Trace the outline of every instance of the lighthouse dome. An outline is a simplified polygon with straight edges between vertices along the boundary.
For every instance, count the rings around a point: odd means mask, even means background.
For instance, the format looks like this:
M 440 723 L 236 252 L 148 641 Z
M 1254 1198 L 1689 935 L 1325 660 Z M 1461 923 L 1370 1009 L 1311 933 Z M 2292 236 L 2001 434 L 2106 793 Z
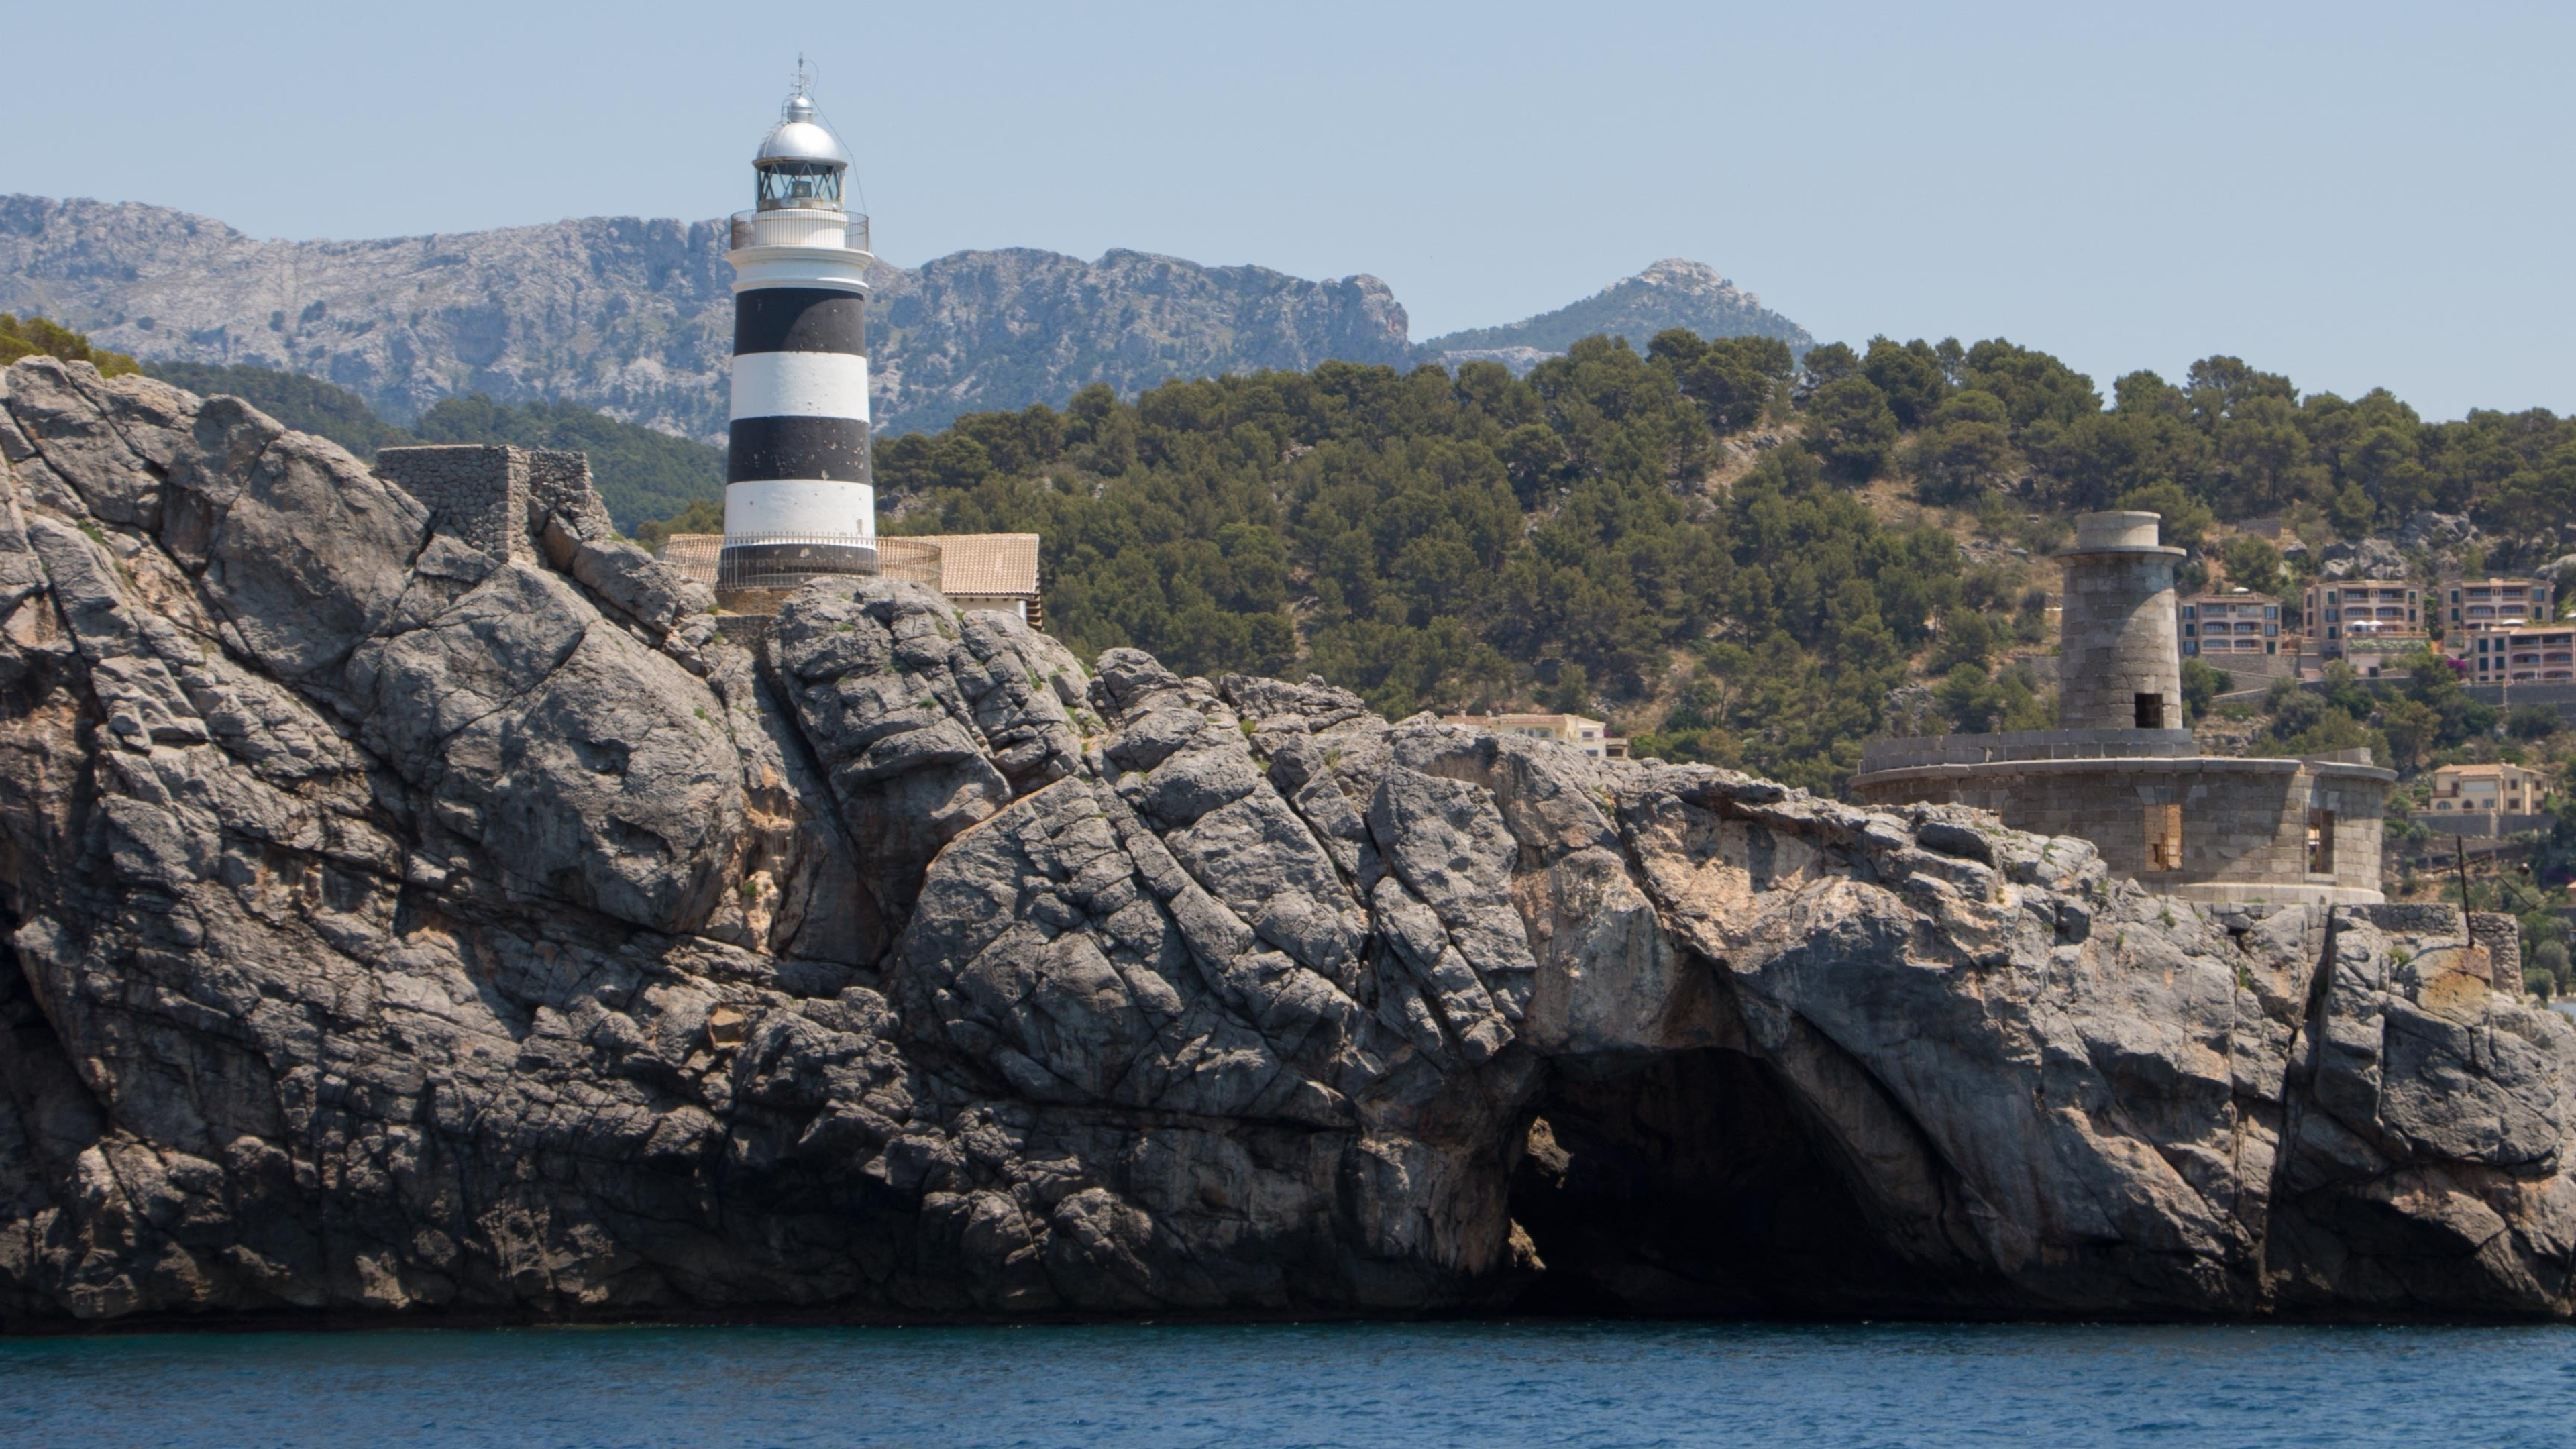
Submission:
M 755 157 L 754 165 L 766 169 L 783 164 L 822 164 L 845 169 L 852 158 L 807 95 L 799 91 L 788 99 L 781 122 L 766 135 Z

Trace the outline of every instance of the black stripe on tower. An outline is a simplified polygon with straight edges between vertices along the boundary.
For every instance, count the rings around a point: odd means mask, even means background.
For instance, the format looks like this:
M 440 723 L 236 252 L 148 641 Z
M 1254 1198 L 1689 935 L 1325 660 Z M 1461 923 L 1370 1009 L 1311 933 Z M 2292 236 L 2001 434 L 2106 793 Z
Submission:
M 865 355 L 864 296 L 846 291 L 810 288 L 758 288 L 737 294 L 734 354 L 787 351 L 827 352 Z
M 868 423 L 855 419 L 802 416 L 774 416 L 734 419 L 729 428 L 728 483 L 788 479 L 811 479 L 863 483 L 871 479 L 871 435 Z

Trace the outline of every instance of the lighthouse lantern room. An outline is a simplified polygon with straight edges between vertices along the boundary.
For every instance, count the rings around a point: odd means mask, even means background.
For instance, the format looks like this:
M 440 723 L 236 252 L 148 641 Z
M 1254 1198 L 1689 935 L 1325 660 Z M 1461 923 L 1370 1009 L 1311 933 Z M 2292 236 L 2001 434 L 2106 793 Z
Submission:
M 733 217 L 728 258 L 735 271 L 736 320 L 732 362 L 725 531 L 718 569 L 720 590 L 791 588 L 816 575 L 871 573 L 877 568 L 864 316 L 870 255 L 867 218 L 843 203 L 851 157 L 811 100 L 809 75 L 800 67 L 799 79 L 755 157 L 756 207 Z

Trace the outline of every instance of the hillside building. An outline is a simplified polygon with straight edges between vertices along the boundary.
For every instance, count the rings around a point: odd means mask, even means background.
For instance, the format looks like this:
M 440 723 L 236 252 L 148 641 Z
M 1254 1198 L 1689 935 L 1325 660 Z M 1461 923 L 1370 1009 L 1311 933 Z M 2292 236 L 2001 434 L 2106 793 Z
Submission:
M 2442 617 L 2450 633 L 2485 628 L 2502 628 L 2549 622 L 2555 618 L 2555 585 L 2542 579 L 2489 577 L 2481 579 L 2448 579 L 2438 589 Z
M 2317 642 L 2320 654 L 2326 659 L 2347 658 L 2358 641 L 2361 653 L 2375 657 L 2416 652 L 2428 647 L 2431 639 L 2422 590 L 2406 579 L 2324 580 L 2307 586 L 2302 596 L 2301 628 Z
M 2479 628 L 2447 640 L 2452 657 L 2464 663 L 2469 684 L 2500 684 L 2576 680 L 2576 625 L 2553 625 L 2536 627 Z
M 2088 839 L 2114 873 L 2165 893 L 2205 901 L 2380 903 L 2381 828 L 2394 773 L 2371 764 L 2366 749 L 2301 760 L 2203 755 L 2183 719 L 2175 569 L 2184 552 L 2159 543 L 2159 515 L 2114 511 L 2081 516 L 2074 546 L 2058 555 L 2064 572 L 2059 729 L 1877 741 L 1866 744 L 1851 791 L 1867 803 L 1951 802 L 1991 809 L 2016 829 Z
M 2277 597 L 2242 589 L 2221 593 L 2207 593 L 2184 599 L 2179 606 L 2179 650 L 2182 657 L 2227 656 L 2209 661 L 2224 666 L 2239 656 L 2278 657 L 2283 651 L 2282 603 Z M 2296 654 L 2295 644 L 2288 652 Z
M 2547 781 L 2543 773 L 2510 763 L 2444 765 L 2434 771 L 2429 809 L 2436 815 L 2485 815 L 2492 826 L 2495 816 L 2536 816 L 2546 807 Z
M 1481 715 L 1459 714 L 1444 716 L 1444 723 L 1484 728 L 1496 733 L 1552 740 L 1566 744 L 1593 758 L 1626 758 L 1627 739 L 1613 736 L 1603 721 L 1572 714 L 1556 713 L 1490 713 Z

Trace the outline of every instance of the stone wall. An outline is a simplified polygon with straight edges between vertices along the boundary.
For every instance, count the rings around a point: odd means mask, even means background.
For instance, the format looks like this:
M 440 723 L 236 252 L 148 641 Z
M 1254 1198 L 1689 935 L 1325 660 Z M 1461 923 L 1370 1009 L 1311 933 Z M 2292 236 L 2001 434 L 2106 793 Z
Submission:
M 498 559 L 531 561 L 537 556 L 529 532 L 529 454 L 508 446 L 449 445 L 381 449 L 373 467 L 377 475 L 399 486 L 431 511 L 433 531 L 448 535 Z
M 2503 913 L 2473 912 L 2464 917 L 2458 906 L 2437 902 L 2399 902 L 2355 908 L 2349 916 L 2367 923 L 2388 938 L 2391 963 L 2425 983 L 2464 977 L 2485 983 L 2492 991 L 2518 999 L 2522 994 L 2519 927 L 2514 917 Z
M 2194 733 L 2186 729 L 2161 730 L 2109 729 L 2059 729 L 1897 738 L 1870 741 L 1863 744 L 1860 768 L 1863 773 L 1941 765 L 1970 765 L 2012 761 L 2166 758 L 2195 758 L 2204 754 Z
M 525 453 L 527 482 L 532 521 L 553 511 L 613 531 L 613 525 L 593 488 L 586 453 L 568 450 L 534 450 Z
M 592 488 L 587 456 L 580 451 L 530 450 L 498 445 L 441 445 L 382 449 L 373 470 L 431 510 L 433 531 L 453 537 L 497 559 L 533 561 L 537 556 L 534 526 L 551 512 L 595 524 L 601 538 L 614 534 Z
M 2555 816 L 2544 813 L 2491 813 L 2482 811 L 2455 813 L 2432 813 L 2419 810 L 2414 819 L 2432 833 L 2481 838 L 2508 836 L 2527 831 L 2546 829 L 2554 823 Z
M 2468 915 L 2469 935 L 2474 944 L 2487 954 L 2490 967 L 2490 980 L 2496 990 L 2520 996 L 2522 989 L 2522 964 L 2519 940 L 2519 922 L 2512 915 L 2500 912 L 2473 912 Z
M 1871 803 L 1926 801 L 1967 804 L 1994 811 L 2015 828 L 2089 840 L 2113 872 L 2168 893 L 2224 898 L 2301 899 L 2327 890 L 2377 892 L 2386 783 L 2373 774 L 2318 771 L 2293 760 L 2195 760 L 2187 762 L 2144 759 L 2129 761 L 2063 761 L 1905 772 L 1895 779 L 1855 779 L 1855 794 Z M 2150 868 L 2150 807 L 2180 805 L 2181 869 Z M 2310 873 L 2306 837 L 2311 807 L 2334 812 L 2334 847 L 2331 872 Z
M 2201 654 L 2197 656 L 2203 663 L 2234 676 L 2229 691 L 2266 688 L 2273 679 L 2296 676 L 2299 663 L 2304 656 L 2291 647 L 2298 641 L 2283 638 L 2281 652 L 2264 655 L 2242 654 Z
M 2339 771 L 2319 772 L 2312 768 L 2302 775 L 2310 784 L 2312 806 L 2333 812 L 2336 832 L 2334 885 L 2375 891 L 2382 888 L 2381 870 L 2386 803 L 2391 782 L 2374 776 Z

